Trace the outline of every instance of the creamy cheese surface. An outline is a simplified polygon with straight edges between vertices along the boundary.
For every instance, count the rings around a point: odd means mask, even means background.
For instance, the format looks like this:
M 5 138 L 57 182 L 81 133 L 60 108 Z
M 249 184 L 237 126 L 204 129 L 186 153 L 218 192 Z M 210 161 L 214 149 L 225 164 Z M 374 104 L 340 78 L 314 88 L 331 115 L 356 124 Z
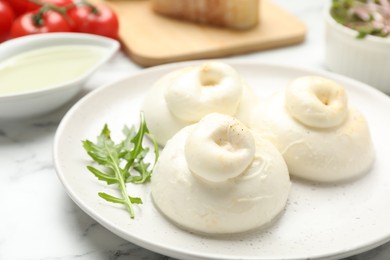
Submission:
M 367 172 L 374 161 L 374 151 L 368 125 L 363 115 L 354 107 L 348 103 L 347 96 L 343 87 L 330 80 L 319 77 L 303 77 L 292 81 L 284 90 L 277 93 L 267 101 L 258 105 L 253 115 L 252 127 L 264 137 L 270 140 L 282 154 L 288 166 L 291 175 L 313 181 L 332 182 L 347 180 L 358 176 Z
M 203 64 L 179 69 L 167 74 L 158 80 L 147 94 L 145 98 L 142 106 L 149 129 L 153 133 L 160 145 L 165 145 L 166 141 L 174 135 L 179 130 L 185 126 L 198 122 L 201 118 L 208 114 L 213 112 L 226 114 L 236 117 L 245 123 L 249 123 L 251 111 L 257 101 L 257 97 L 240 76 L 237 71 L 227 64 L 219 62 L 210 62 Z
M 161 153 L 153 173 L 151 183 L 153 200 L 158 209 L 169 219 L 182 228 L 192 231 L 211 234 L 222 234 L 242 232 L 261 227 L 270 223 L 282 212 L 286 204 L 291 184 L 289 178 L 287 167 L 280 153 L 270 142 L 256 135 L 237 119 L 223 114 L 212 113 L 206 116 L 196 124 L 183 128 L 170 139 Z

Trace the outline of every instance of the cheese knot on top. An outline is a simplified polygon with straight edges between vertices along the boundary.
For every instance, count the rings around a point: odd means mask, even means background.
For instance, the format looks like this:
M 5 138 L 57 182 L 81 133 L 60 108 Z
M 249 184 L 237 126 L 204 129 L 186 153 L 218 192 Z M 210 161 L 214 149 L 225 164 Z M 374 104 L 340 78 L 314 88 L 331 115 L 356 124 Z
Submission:
M 286 88 L 285 93 L 285 105 L 290 115 L 305 125 L 312 127 L 324 128 L 335 127 L 345 122 L 348 112 L 348 101 L 347 96 L 343 87 L 335 82 L 321 77 L 309 76 L 294 79 Z
M 147 94 L 142 106 L 149 129 L 155 136 L 160 145 L 165 145 L 166 141 L 182 128 L 189 125 L 197 122 L 209 113 L 222 113 L 227 115 L 234 116 L 245 123 L 249 123 L 251 112 L 257 100 L 256 96 L 244 81 L 236 70 L 224 63 L 220 62 L 212 61 L 200 65 L 190 66 L 173 71 L 165 75 L 156 82 L 152 88 Z

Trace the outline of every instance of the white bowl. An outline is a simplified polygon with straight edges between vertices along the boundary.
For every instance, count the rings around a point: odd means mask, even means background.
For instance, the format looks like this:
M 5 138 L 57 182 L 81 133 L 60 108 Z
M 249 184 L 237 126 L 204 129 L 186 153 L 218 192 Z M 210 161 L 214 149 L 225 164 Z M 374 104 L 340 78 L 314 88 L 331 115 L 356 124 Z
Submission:
M 366 83 L 390 95 L 390 75 L 389 71 L 390 65 L 390 38 L 384 38 L 368 35 L 362 39 L 357 39 L 358 32 L 345 26 L 340 24 L 334 20 L 330 13 L 330 6 L 325 11 L 326 35 L 325 33 L 326 45 L 326 50 L 325 61 L 328 68 L 333 71 L 356 79 Z
M 56 85 L 41 89 L 28 91 L 12 94 L 0 94 L 0 119 L 19 118 L 34 116 L 43 114 L 58 108 L 66 103 L 76 96 L 80 91 L 85 81 L 102 65 L 109 60 L 118 49 L 120 44 L 117 41 L 104 37 L 94 35 L 77 33 L 50 33 L 46 34 L 40 34 L 22 37 L 8 41 L 0 45 L 0 62 L 17 54 L 39 48 L 62 45 L 81 45 L 98 46 L 108 48 L 104 55 L 97 63 L 92 66 L 82 75 L 72 80 Z

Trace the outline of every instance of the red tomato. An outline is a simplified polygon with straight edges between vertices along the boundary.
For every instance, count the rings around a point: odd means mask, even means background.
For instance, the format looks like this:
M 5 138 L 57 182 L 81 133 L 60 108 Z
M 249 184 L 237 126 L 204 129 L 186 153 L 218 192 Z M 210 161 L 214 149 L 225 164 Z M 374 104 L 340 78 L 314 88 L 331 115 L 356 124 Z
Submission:
M 11 27 L 14 20 L 14 13 L 11 7 L 8 3 L 1 0 L 0 1 L 0 42 L 2 42 L 8 38 Z
M 37 5 L 33 3 L 28 0 L 12 0 L 8 2 L 10 4 L 14 11 L 16 16 L 18 16 L 26 12 L 37 9 L 38 7 Z
M 78 7 L 70 9 L 68 12 L 68 14 L 73 23 L 72 22 L 72 27 L 74 31 L 93 34 L 104 36 L 116 39 L 118 38 L 118 32 L 119 24 L 118 19 L 115 13 L 108 7 L 104 5 L 83 5 Z
M 39 11 L 30 12 L 23 15 L 16 19 L 11 29 L 11 37 L 18 37 L 33 34 L 52 32 L 70 32 L 71 29 L 67 21 L 63 15 L 54 11 L 50 11 L 44 12 L 40 20 L 41 25 L 37 23 Z
M 9 2 L 12 7 L 17 15 L 20 15 L 29 12 L 34 11 L 40 8 L 40 5 L 34 3 L 29 0 L 11 0 Z M 52 4 L 60 7 L 67 6 L 73 4 L 73 0 L 41 0 L 39 1 L 43 3 L 41 4 Z
M 42 3 L 51 4 L 61 7 L 71 5 L 73 4 L 73 1 L 71 0 L 41 0 Z

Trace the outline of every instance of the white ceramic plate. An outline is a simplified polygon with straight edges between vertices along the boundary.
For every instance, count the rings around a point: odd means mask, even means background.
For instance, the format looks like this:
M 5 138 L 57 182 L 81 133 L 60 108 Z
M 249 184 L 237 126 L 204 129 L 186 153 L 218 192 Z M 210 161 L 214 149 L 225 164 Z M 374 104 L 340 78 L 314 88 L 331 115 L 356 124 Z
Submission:
M 285 214 L 270 228 L 245 234 L 220 237 L 205 237 L 189 233 L 178 228 L 165 219 L 156 209 L 151 200 L 149 186 L 129 186 L 129 194 L 143 197 L 144 204 L 136 208 L 136 217 L 132 220 L 122 207 L 104 201 L 96 195 L 100 190 L 115 193 L 115 187 L 108 188 L 85 169 L 91 161 L 81 146 L 81 140 L 90 139 L 95 140 L 104 123 L 108 123 L 115 139 L 121 136 L 121 131 L 124 125 L 138 124 L 140 104 L 146 92 L 156 79 L 184 63 L 163 66 L 145 70 L 139 74 L 98 89 L 81 100 L 70 110 L 61 123 L 56 134 L 54 148 L 54 160 L 58 175 L 70 197 L 88 214 L 101 224 L 119 236 L 133 243 L 150 250 L 177 258 L 192 259 L 328 259 L 344 257 L 370 249 L 390 240 L 390 161 L 388 157 L 390 153 L 390 120 L 388 116 L 390 109 L 390 99 L 378 91 L 356 81 L 325 72 L 269 64 L 241 63 L 233 62 L 232 64 L 256 91 L 260 97 L 266 97 L 276 90 L 282 88 L 290 80 L 299 76 L 314 74 L 329 77 L 344 84 L 349 94 L 350 101 L 356 104 L 365 115 L 370 126 L 377 155 L 375 164 L 371 172 L 358 180 L 349 183 L 336 185 L 316 185 L 293 180 L 292 188 Z

